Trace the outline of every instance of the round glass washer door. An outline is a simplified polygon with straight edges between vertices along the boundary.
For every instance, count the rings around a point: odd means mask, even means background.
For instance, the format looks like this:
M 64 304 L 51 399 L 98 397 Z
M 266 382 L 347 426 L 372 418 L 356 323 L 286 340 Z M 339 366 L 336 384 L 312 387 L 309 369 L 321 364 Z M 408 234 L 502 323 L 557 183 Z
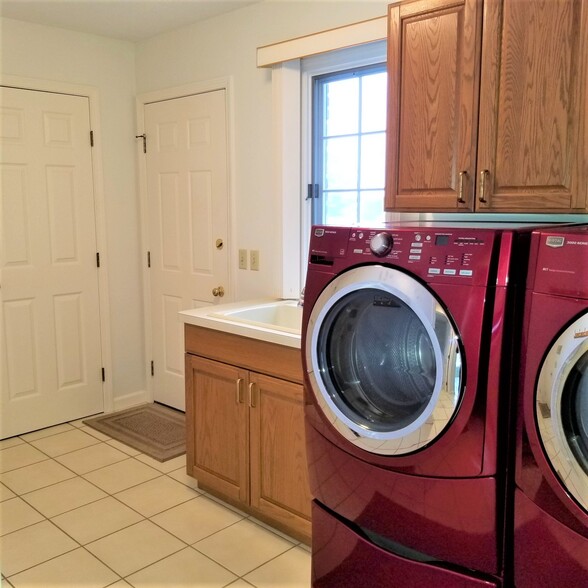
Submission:
M 404 455 L 420 450 L 440 436 L 456 414 L 461 400 L 463 351 L 458 335 L 448 315 L 436 297 L 422 284 L 402 271 L 378 265 L 354 268 L 338 276 L 322 292 L 311 312 L 305 345 L 309 378 L 320 409 L 340 434 L 357 446 L 372 453 L 387 455 Z
M 540 371 L 535 398 L 535 412 L 540 438 L 547 456 L 560 482 L 586 512 L 588 509 L 588 312 L 576 320 L 560 334 L 551 347 L 545 358 Z

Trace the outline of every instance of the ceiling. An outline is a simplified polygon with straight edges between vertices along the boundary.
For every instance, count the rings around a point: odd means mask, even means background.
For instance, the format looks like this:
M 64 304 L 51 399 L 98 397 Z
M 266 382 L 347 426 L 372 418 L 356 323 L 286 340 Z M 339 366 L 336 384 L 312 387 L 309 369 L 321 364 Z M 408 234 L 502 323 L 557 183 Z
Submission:
M 135 42 L 196 22 L 220 15 L 260 1 L 261 0 L 0 0 L 0 13 L 3 17 L 105 36 Z

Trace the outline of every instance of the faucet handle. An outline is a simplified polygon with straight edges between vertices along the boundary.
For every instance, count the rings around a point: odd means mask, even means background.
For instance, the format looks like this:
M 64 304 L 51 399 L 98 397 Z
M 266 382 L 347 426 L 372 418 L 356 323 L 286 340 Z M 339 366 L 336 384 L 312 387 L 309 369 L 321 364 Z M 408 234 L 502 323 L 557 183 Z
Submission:
M 303 307 L 304 303 L 304 301 L 305 287 L 303 287 L 300 293 L 298 304 L 299 307 Z

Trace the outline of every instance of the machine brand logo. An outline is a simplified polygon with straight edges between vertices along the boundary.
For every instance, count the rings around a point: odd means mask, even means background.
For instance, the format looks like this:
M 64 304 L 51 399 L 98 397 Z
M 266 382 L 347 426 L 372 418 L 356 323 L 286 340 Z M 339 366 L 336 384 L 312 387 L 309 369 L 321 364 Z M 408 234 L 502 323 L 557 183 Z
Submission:
M 325 232 L 324 229 L 320 228 L 316 228 L 314 232 L 314 236 L 319 237 L 323 237 Z
M 561 236 L 548 236 L 546 239 L 546 245 L 549 247 L 556 248 L 563 247 L 565 243 L 565 238 Z

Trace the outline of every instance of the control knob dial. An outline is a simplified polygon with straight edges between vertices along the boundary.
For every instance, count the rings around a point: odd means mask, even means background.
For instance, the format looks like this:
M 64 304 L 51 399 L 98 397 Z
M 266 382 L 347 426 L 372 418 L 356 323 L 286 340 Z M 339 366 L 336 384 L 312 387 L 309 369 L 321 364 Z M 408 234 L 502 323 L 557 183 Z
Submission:
M 389 253 L 392 249 L 393 245 L 393 240 L 392 236 L 388 233 L 384 232 L 380 232 L 373 237 L 370 242 L 370 248 L 373 254 L 379 257 L 383 257 Z

